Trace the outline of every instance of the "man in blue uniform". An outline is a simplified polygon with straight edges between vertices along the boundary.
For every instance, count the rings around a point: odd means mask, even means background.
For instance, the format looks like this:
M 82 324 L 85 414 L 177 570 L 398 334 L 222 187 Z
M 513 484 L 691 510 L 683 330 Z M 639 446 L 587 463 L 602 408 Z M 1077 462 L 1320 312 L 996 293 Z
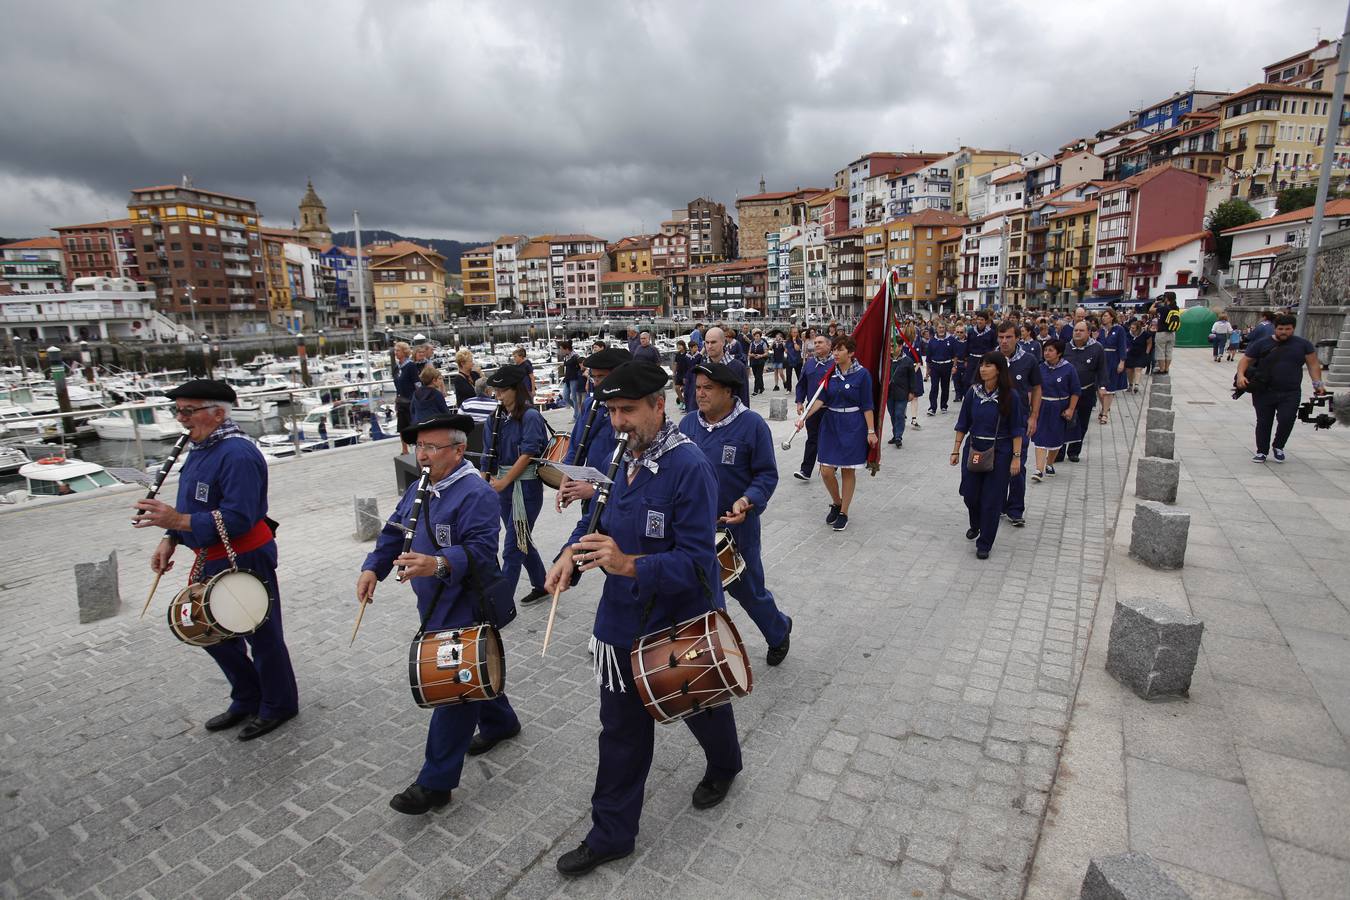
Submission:
M 284 638 L 277 577 L 277 547 L 273 535 L 276 526 L 268 517 L 268 472 L 262 454 L 228 415 L 237 399 L 234 389 L 222 381 L 194 380 L 165 393 L 175 403 L 178 420 L 190 431 L 189 455 L 180 472 L 175 507 L 158 500 L 139 500 L 135 526 L 164 528 L 167 532 L 150 558 L 153 573 L 169 572 L 176 547 L 181 543 L 196 552 L 202 565 L 199 580 L 204 582 L 232 565 L 218 532 L 215 513 L 219 513 L 240 567 L 264 580 L 270 599 L 268 618 L 255 632 L 205 648 L 223 671 L 231 687 L 231 702 L 227 710 L 204 723 L 207 731 L 223 730 L 245 722 L 238 739 L 251 740 L 270 732 L 298 713 L 298 693 L 289 653 Z
M 412 358 L 410 345 L 406 342 L 400 341 L 394 345 L 395 364 L 393 374 L 393 379 L 396 395 L 395 405 L 396 413 L 396 427 L 400 432 L 411 424 L 411 404 L 413 395 L 420 382 L 420 373 L 423 364 L 421 360 Z M 407 455 L 408 449 L 407 444 L 403 442 L 402 453 Z
M 717 522 L 728 529 L 746 565 L 743 573 L 726 589 L 740 603 L 762 633 L 769 647 L 767 661 L 772 667 L 780 664 L 789 652 L 792 621 L 777 608 L 773 595 L 767 590 L 761 557 L 760 517 L 776 487 L 778 475 L 771 431 L 761 416 L 741 403 L 736 395 L 742 380 L 725 365 L 705 364 L 697 367 L 697 410 L 689 412 L 680 423 L 680 431 L 701 449 L 717 477 Z
M 987 353 L 997 349 L 997 339 L 991 323 L 991 313 L 986 310 L 978 310 L 974 316 L 974 324 L 966 329 L 966 386 L 979 383 L 978 370 L 980 359 Z
M 1021 400 L 1020 408 L 1025 419 L 1023 423 L 1026 438 L 1021 442 L 1019 472 L 1010 477 L 1005 504 L 1002 511 L 1014 527 L 1025 527 L 1026 459 L 1029 445 L 1035 433 L 1041 404 L 1042 388 L 1040 363 L 1036 356 L 1022 347 L 1017 339 L 1018 327 L 1012 320 L 1005 320 L 996 328 L 998 348 L 1006 360 L 1011 383 Z
M 833 363 L 830 341 L 825 335 L 817 334 L 812 340 L 813 354 L 804 361 L 796 390 L 796 404 L 798 417 L 802 415 Z M 797 481 L 811 482 L 816 464 L 822 415 L 815 415 L 805 421 L 806 439 L 801 467 L 792 474 Z
M 499 518 L 497 495 L 464 458 L 468 433 L 475 425 L 468 415 L 442 415 L 407 428 L 401 437 L 415 445 L 419 465 L 430 470 L 430 489 L 408 553 L 402 553 L 405 531 L 413 511 L 417 485 L 410 485 L 364 562 L 355 588 L 359 602 L 371 601 L 377 582 L 384 579 L 395 565 L 402 567 L 397 579 L 412 584 L 423 631 L 435 631 L 464 626 L 490 619 L 503 626 L 514 614 L 514 607 L 500 608 L 501 598 L 489 597 L 489 588 L 498 578 L 497 553 Z M 433 711 L 426 740 L 425 761 L 415 781 L 390 800 L 390 807 L 404 814 L 417 815 L 447 804 L 458 783 L 465 757 L 482 716 L 506 720 L 492 723 L 518 734 L 521 725 L 503 694 L 496 700 L 439 706 Z
M 953 372 L 954 390 L 954 402 L 959 403 L 963 402 L 966 390 L 969 386 L 969 381 L 966 373 L 968 358 L 966 330 L 959 322 L 954 327 L 952 344 L 954 360 Z
M 615 368 L 633 359 L 626 349 L 606 347 L 591 354 L 583 361 L 591 378 L 591 391 L 583 402 L 582 414 L 573 428 L 568 449 L 562 462 L 567 465 L 582 465 L 605 471 L 614 448 L 614 435 L 606 406 L 595 398 L 594 388 Z M 557 492 L 556 505 L 558 512 L 575 500 L 587 501 L 582 508 L 583 515 L 589 508 L 589 500 L 595 495 L 595 486 L 589 482 L 564 479 Z M 578 456 L 584 439 L 586 443 L 584 459 Z
M 616 368 L 599 386 L 596 394 L 606 402 L 615 431 L 629 436 L 627 448 L 596 532 L 589 534 L 583 517 L 548 575 L 546 587 L 568 589 L 576 566 L 584 573 L 600 568 L 606 575 L 592 631 L 597 642 L 595 665 L 600 688 L 598 767 L 592 801 L 592 827 L 581 845 L 557 859 L 558 871 L 570 876 L 586 874 L 602 863 L 631 854 L 637 836 L 647 775 L 653 758 L 655 722 L 639 698 L 631 670 L 630 649 L 642 635 L 723 607 L 719 568 L 714 549 L 717 483 L 702 452 L 665 417 L 665 370 L 637 360 Z M 704 775 L 693 794 L 693 804 L 702 810 L 722 802 L 742 765 L 734 715 L 729 704 L 706 709 L 683 720 L 701 746 L 707 759 Z
M 700 358 L 696 358 L 686 377 L 685 388 L 686 403 L 692 409 L 697 401 L 695 394 L 696 383 L 695 376 L 695 369 L 697 365 L 704 363 L 724 364 L 737 373 L 744 382 L 739 392 L 740 399 L 747 407 L 750 402 L 748 371 L 744 362 L 732 356 L 727 350 L 727 337 L 720 327 L 713 327 L 708 329 L 704 337 L 704 352 Z
M 1072 340 L 1066 347 L 1064 359 L 1075 367 L 1080 383 L 1079 401 L 1075 410 L 1075 419 L 1069 429 L 1073 438 L 1066 443 L 1067 460 L 1071 462 L 1079 462 L 1084 441 L 1087 435 L 1098 394 L 1106 392 L 1107 358 L 1104 349 L 1098 342 L 1091 338 L 1087 321 L 1084 317 L 1073 325 Z
M 935 332 L 928 341 L 925 355 L 929 382 L 929 416 L 935 416 L 940 406 L 942 413 L 947 413 L 954 356 L 953 340 L 947 332 L 945 324 L 939 321 L 935 328 Z

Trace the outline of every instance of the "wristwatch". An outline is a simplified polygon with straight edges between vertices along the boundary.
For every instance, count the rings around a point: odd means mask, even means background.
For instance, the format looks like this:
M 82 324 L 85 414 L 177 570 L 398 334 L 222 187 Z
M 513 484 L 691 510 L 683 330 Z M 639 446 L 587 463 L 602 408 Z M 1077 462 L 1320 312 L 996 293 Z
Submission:
M 446 559 L 442 556 L 438 556 L 435 576 L 438 578 L 446 578 L 450 573 L 450 568 Z

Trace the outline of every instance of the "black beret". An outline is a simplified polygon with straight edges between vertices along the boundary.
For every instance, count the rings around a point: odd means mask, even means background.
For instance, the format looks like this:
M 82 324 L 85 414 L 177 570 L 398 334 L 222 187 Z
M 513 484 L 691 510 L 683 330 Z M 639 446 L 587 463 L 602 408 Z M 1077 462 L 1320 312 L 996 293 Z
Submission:
M 606 371 L 611 371 L 632 360 L 632 354 L 628 349 L 624 348 L 607 347 L 607 348 L 597 351 L 588 356 L 582 361 L 584 366 L 589 369 L 598 369 Z
M 487 378 L 487 385 L 494 388 L 513 388 L 524 380 L 529 373 L 524 366 L 514 364 L 502 365 Z
M 743 379 L 737 372 L 727 365 L 709 362 L 694 366 L 695 373 L 702 374 L 714 382 L 735 389 L 742 387 Z
M 602 401 L 613 399 L 641 399 L 662 390 L 669 379 L 666 369 L 655 363 L 641 360 L 626 362 L 614 369 L 596 388 L 596 395 Z
M 466 436 L 472 433 L 475 427 L 475 421 L 471 416 L 464 414 L 439 414 L 421 422 L 410 425 L 399 433 L 403 442 L 410 444 L 415 443 L 417 436 L 421 431 L 443 429 L 462 431 Z
M 185 383 L 164 393 L 168 399 L 191 399 L 219 401 L 233 403 L 237 402 L 237 395 L 235 391 L 227 382 L 218 380 L 196 379 Z

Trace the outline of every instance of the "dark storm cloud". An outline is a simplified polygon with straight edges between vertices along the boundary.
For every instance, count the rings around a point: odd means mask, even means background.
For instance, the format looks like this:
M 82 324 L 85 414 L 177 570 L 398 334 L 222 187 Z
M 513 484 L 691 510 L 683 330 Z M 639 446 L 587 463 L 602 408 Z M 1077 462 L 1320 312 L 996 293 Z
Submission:
M 307 177 L 312 177 L 339 229 L 359 206 L 364 226 L 429 236 L 485 238 L 508 232 L 589 231 L 611 237 L 655 226 L 674 208 L 701 194 L 728 202 L 755 189 L 762 173 L 772 188 L 830 184 L 834 171 L 864 152 L 882 149 L 953 149 L 959 144 L 1046 150 L 1124 119 L 1128 110 L 1188 86 L 1195 64 L 1200 88 L 1236 89 L 1260 79 L 1260 65 L 1312 45 L 1316 27 L 1333 32 L 1341 14 L 1337 4 L 1319 0 L 1271 17 L 1266 7 L 1229 2 L 1029 3 L 768 2 L 346 3 L 6 3 L 0 93 L 0 235 L 39 234 L 51 226 L 121 214 L 129 189 L 192 175 L 200 186 L 256 198 L 272 223 L 290 222 Z

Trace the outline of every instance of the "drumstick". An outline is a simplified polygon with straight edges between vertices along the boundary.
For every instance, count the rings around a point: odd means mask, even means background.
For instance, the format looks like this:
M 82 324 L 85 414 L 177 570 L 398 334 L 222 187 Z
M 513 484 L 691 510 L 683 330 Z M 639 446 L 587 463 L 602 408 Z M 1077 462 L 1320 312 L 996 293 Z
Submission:
M 546 654 L 547 648 L 550 641 L 555 619 L 559 596 L 563 589 L 564 581 L 560 578 L 558 584 L 553 593 L 549 615 L 547 620 L 546 629 L 541 652 L 541 658 Z
M 161 571 L 156 574 L 139 618 L 143 618 L 157 589 L 159 583 L 163 573 Z
M 364 611 L 369 601 L 368 599 L 362 599 L 349 644 L 349 648 L 354 645 L 354 641 L 361 623 Z

